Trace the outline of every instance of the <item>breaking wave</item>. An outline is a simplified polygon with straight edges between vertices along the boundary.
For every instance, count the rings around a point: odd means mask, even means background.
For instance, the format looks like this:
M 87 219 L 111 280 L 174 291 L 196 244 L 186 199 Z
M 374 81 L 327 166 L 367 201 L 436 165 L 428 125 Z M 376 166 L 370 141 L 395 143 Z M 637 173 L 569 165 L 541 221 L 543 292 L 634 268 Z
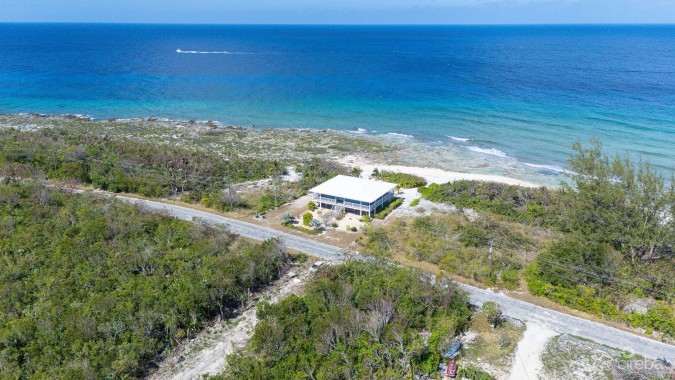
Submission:
M 497 149 L 491 148 L 484 148 L 473 146 L 469 146 L 466 148 L 474 152 L 501 157 L 508 157 L 507 153 L 504 152 Z
M 410 135 L 399 133 L 394 132 L 390 132 L 386 134 L 394 136 L 410 138 L 414 136 Z
M 527 163 L 523 163 L 524 165 L 535 168 L 553 171 L 555 172 L 571 174 L 572 172 L 559 166 L 551 165 L 537 164 Z

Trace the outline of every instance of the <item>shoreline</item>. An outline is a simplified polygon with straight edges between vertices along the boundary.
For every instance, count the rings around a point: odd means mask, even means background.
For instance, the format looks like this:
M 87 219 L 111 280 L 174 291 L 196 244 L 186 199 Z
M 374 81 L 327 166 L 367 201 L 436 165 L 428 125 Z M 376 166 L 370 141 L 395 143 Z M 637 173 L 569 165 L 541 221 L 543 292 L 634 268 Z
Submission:
M 510 185 L 534 188 L 544 186 L 544 185 L 505 176 L 488 174 L 459 172 L 455 171 L 449 171 L 439 168 L 384 164 L 378 164 L 363 157 L 355 155 L 351 155 L 336 160 L 342 165 L 361 168 L 363 170 L 362 177 L 370 175 L 374 169 L 410 174 L 419 176 L 425 179 L 428 184 L 434 183 L 439 184 L 461 180 L 470 180 L 484 182 L 495 182 Z
M 316 154 L 349 167 L 360 167 L 367 176 L 375 169 L 412 174 L 422 177 L 429 183 L 436 183 L 440 184 L 460 180 L 471 180 L 527 187 L 557 187 L 554 183 L 559 177 L 543 176 L 513 160 L 507 161 L 478 156 L 473 157 L 460 149 L 434 146 L 418 141 L 412 141 L 411 137 L 387 133 L 380 134 L 360 133 L 353 131 L 311 128 L 269 128 L 254 126 L 225 125 L 215 120 L 186 120 L 170 119 L 152 116 L 147 117 L 98 119 L 84 114 L 0 113 L 0 128 L 16 128 L 24 130 L 33 130 L 56 127 L 58 123 L 74 123 L 81 127 L 83 123 L 91 123 L 108 130 L 116 123 L 138 124 L 138 136 L 130 136 L 120 131 L 120 136 L 145 139 L 143 126 L 152 126 L 166 129 L 167 134 L 165 142 L 180 145 L 192 138 L 176 131 L 241 131 L 253 134 L 265 135 L 270 133 L 284 135 L 290 132 L 319 139 L 332 136 L 353 141 L 367 142 L 382 148 L 380 152 L 340 149 L 330 152 Z M 292 153 L 298 146 L 288 146 Z M 156 137 L 154 130 L 150 135 Z

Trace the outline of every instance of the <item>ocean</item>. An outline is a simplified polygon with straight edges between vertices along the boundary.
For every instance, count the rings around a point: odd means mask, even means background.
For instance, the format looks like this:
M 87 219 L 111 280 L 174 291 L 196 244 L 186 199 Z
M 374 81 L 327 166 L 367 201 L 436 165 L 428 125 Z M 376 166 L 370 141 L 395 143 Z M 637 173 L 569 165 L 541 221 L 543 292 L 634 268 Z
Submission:
M 567 167 L 573 141 L 599 137 L 608 153 L 630 154 L 632 158 L 646 160 L 670 177 L 675 163 L 675 25 L 485 26 L 284 26 L 77 24 L 0 24 L 0 113 L 60 113 L 85 114 L 99 119 L 155 116 L 172 119 L 214 120 L 240 126 L 325 128 L 389 136 L 428 146 L 453 157 L 431 155 L 424 164 L 451 170 L 474 171 L 554 182 Z

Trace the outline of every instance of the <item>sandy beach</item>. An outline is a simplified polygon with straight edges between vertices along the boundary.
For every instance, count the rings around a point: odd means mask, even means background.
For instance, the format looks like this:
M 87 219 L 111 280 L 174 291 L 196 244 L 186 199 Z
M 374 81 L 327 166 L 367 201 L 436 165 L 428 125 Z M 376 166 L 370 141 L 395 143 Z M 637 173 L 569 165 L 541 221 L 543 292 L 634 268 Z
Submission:
M 538 187 L 543 185 L 504 176 L 484 174 L 456 172 L 443 170 L 436 168 L 381 164 L 372 162 L 364 157 L 355 155 L 351 155 L 338 159 L 340 164 L 350 167 L 360 167 L 363 171 L 361 177 L 369 177 L 374 169 L 411 174 L 422 177 L 429 183 L 434 183 L 441 184 L 461 180 L 471 180 L 489 182 L 494 182 L 527 187 Z

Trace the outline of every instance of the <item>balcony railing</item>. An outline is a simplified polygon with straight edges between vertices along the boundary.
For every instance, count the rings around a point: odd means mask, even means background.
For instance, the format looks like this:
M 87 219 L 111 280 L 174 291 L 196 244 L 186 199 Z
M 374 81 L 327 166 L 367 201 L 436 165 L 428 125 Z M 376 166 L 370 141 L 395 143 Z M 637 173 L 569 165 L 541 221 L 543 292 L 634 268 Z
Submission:
M 366 212 L 375 211 L 379 207 L 383 205 L 389 201 L 394 198 L 394 194 L 391 192 L 385 194 L 377 200 L 371 204 L 356 203 L 347 201 L 338 202 L 336 198 L 328 198 L 316 193 L 312 194 L 312 199 L 316 202 L 321 204 L 332 205 L 338 205 L 343 206 L 348 209 L 366 211 Z

